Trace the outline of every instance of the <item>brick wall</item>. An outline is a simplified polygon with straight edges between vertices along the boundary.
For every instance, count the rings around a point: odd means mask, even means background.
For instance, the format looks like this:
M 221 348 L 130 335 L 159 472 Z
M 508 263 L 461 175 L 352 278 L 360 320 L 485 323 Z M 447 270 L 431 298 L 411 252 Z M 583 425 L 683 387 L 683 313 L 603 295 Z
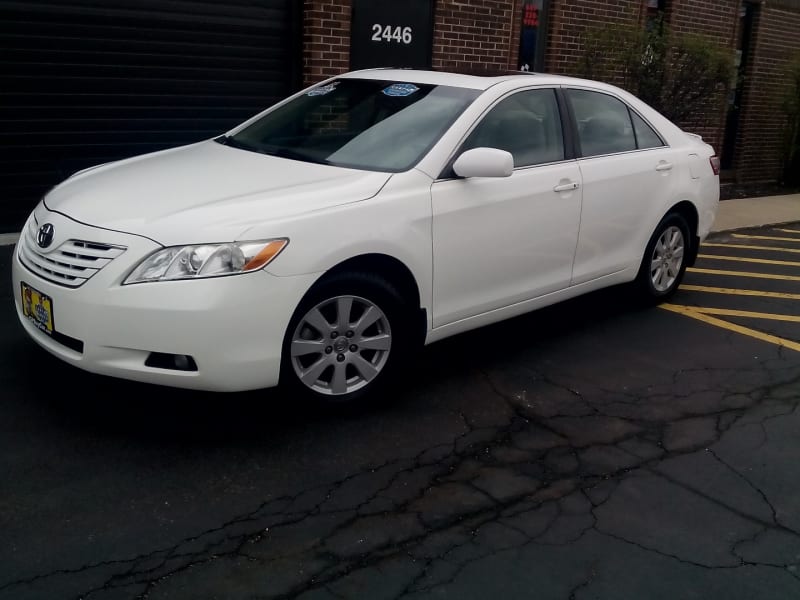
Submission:
M 728 49 L 734 54 L 739 11 L 741 0 L 672 0 L 668 4 L 669 9 L 668 20 L 671 30 L 677 33 L 701 35 L 713 41 L 717 46 Z M 692 132 L 703 136 L 704 141 L 712 145 L 719 155 L 722 149 L 727 109 L 726 94 L 722 93 L 709 99 L 697 111 L 690 122 L 678 124 Z
M 780 177 L 782 168 L 781 147 L 785 118 L 780 109 L 780 101 L 786 89 L 785 70 L 792 56 L 800 52 L 800 12 L 777 8 L 768 3 L 757 8 L 753 28 L 753 42 L 747 67 L 748 76 L 745 82 L 735 165 L 739 181 L 763 181 L 774 180 Z
M 557 74 L 572 74 L 584 44 L 583 40 L 587 30 L 596 25 L 607 23 L 619 23 L 634 22 L 641 19 L 643 0 L 551 0 L 549 22 L 549 33 L 545 57 L 545 72 Z
M 437 0 L 435 10 L 433 52 L 433 67 L 437 69 L 481 72 L 485 70 L 509 69 L 515 61 L 519 43 L 518 38 L 512 40 L 512 14 L 516 14 L 514 10 L 515 0 Z
M 513 35 L 512 26 L 515 6 L 521 0 L 436 0 L 435 9 L 432 64 L 434 68 L 467 71 L 476 71 L 515 68 L 519 42 L 519 28 Z M 350 0 L 304 0 L 304 81 L 306 85 L 349 70 L 349 60 L 351 13 L 352 5 Z
M 350 48 L 351 4 L 350 0 L 304 0 L 303 80 L 305 86 L 349 70 Z
M 734 35 L 738 17 L 741 0 L 672 0 L 668 2 L 670 27 L 676 32 L 701 34 L 711 38 L 723 45 L 731 45 L 734 41 Z

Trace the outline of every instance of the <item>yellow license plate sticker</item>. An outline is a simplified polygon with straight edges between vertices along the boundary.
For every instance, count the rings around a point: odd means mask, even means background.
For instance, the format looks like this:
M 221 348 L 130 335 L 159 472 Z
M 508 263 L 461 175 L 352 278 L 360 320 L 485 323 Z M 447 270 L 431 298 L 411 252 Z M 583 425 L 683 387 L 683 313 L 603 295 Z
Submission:
M 23 314 L 39 329 L 48 335 L 52 335 L 54 330 L 53 309 L 52 299 L 48 296 L 42 293 L 23 282 L 21 286 Z

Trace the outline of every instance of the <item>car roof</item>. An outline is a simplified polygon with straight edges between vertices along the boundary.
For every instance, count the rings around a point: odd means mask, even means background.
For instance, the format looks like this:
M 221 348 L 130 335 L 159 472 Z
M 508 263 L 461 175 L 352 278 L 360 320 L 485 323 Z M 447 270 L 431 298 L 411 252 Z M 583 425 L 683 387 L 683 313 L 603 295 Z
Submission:
M 397 81 L 435 85 L 443 85 L 481 90 L 485 90 L 496 84 L 507 81 L 519 80 L 521 84 L 528 85 L 533 83 L 543 85 L 561 85 L 569 83 L 576 84 L 583 83 L 599 87 L 603 85 L 597 82 L 582 80 L 570 77 L 519 71 L 485 75 L 466 74 L 442 71 L 387 68 L 378 68 L 351 72 L 338 76 L 342 78 L 367 79 Z

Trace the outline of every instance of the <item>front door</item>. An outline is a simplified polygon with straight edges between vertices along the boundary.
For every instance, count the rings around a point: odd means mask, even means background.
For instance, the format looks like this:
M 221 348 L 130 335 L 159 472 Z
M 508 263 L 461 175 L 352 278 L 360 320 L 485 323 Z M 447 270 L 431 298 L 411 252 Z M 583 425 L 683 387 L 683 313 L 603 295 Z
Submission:
M 491 147 L 510 151 L 514 157 L 515 171 L 507 178 L 444 179 L 432 185 L 433 220 L 433 253 L 434 271 L 433 326 L 438 327 L 543 295 L 569 286 L 580 221 L 581 193 L 580 171 L 575 160 L 566 160 L 558 106 L 553 88 L 517 92 L 499 101 L 486 115 L 469 136 L 459 152 L 478 147 Z

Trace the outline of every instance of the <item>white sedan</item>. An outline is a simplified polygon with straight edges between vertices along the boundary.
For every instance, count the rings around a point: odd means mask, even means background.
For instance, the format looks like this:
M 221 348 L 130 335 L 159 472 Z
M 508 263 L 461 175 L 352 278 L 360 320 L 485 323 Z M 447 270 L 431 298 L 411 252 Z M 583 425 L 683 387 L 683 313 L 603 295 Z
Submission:
M 418 346 L 608 286 L 627 282 L 646 299 L 656 302 L 674 293 L 714 220 L 719 198 L 718 160 L 713 149 L 623 90 L 597 82 L 532 73 L 485 77 L 423 71 L 377 69 L 346 74 L 305 89 L 218 138 L 100 166 L 77 173 L 48 193 L 29 217 L 13 257 L 13 282 L 19 319 L 31 338 L 57 357 L 92 372 L 151 383 L 206 390 L 235 391 L 282 385 L 319 399 L 348 402 L 387 384 Z

